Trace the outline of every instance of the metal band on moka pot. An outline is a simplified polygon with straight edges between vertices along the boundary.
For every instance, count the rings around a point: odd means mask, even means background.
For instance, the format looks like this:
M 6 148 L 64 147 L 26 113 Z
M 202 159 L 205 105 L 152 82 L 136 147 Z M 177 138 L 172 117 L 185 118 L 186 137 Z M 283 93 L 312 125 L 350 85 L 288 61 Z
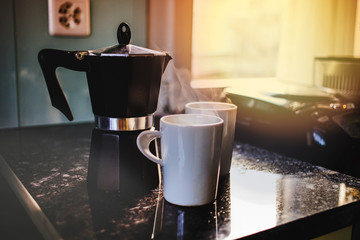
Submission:
M 154 126 L 153 125 L 153 115 L 149 115 L 140 117 L 124 118 L 115 118 L 99 116 L 95 115 L 95 127 L 102 130 L 119 131 L 133 131 L 149 129 Z

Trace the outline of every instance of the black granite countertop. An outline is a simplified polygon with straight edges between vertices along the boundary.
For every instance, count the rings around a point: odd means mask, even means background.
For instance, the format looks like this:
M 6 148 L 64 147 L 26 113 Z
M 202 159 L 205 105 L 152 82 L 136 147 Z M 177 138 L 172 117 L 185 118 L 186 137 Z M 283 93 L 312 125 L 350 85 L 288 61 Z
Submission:
M 235 142 L 230 176 L 220 178 L 218 197 L 214 203 L 200 207 L 178 207 L 163 200 L 161 187 L 156 185 L 140 187 L 129 182 L 115 184 L 117 189 L 112 188 L 100 190 L 92 184 L 100 181 L 100 174 L 110 176 L 114 169 L 108 165 L 109 172 L 93 174 L 89 177 L 89 163 L 90 153 L 94 155 L 94 134 L 92 122 L 83 124 L 50 126 L 0 130 L 0 154 L 10 167 L 62 238 L 67 239 L 231 239 L 239 238 L 250 239 L 310 239 L 341 228 L 352 225 L 360 221 L 360 180 L 346 175 L 280 155 L 245 143 Z M 97 181 L 91 180 L 94 175 Z

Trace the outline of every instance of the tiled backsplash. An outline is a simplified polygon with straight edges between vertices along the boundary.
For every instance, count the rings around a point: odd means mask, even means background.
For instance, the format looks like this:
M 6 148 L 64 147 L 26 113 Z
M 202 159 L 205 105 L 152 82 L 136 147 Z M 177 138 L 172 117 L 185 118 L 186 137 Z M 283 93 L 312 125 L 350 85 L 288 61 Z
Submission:
M 66 50 L 81 50 L 94 49 L 117 44 L 116 31 L 120 22 L 128 22 L 132 30 L 132 43 L 144 47 L 146 43 L 146 17 L 147 11 L 146 0 L 90 0 L 91 22 L 91 35 L 87 37 L 51 37 L 48 32 L 48 12 L 47 0 L 3 0 L 0 10 L 2 18 L 0 22 L 0 37 L 1 41 L 0 48 L 2 56 L 0 61 L 0 128 L 61 123 L 68 122 L 66 118 L 56 109 L 51 106 L 45 82 L 37 58 L 38 52 L 44 48 L 52 48 Z M 59 68 L 56 73 L 68 100 L 76 122 L 93 120 L 93 118 L 85 73 Z

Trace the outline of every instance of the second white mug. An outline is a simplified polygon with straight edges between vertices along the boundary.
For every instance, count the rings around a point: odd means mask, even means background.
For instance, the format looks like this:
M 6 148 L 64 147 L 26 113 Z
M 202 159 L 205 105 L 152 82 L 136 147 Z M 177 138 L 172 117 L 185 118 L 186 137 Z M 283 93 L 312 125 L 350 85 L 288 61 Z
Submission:
M 229 103 L 221 102 L 190 102 L 185 105 L 185 114 L 204 114 L 217 116 L 223 119 L 224 122 L 223 131 L 221 156 L 220 173 L 221 176 L 227 175 L 230 171 L 232 157 L 235 129 L 237 106 L 233 104 Z

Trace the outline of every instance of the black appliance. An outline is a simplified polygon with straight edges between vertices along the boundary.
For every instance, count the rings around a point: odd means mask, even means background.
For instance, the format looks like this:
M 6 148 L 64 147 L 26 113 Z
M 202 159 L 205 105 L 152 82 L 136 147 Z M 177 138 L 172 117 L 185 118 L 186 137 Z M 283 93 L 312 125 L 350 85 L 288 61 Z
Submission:
M 227 97 L 238 106 L 236 128 L 238 140 L 247 142 L 318 165 L 355 176 L 360 177 L 360 112 L 356 104 L 349 101 L 339 95 L 326 93 L 315 87 L 310 87 L 286 83 L 267 83 L 256 80 L 249 89 L 245 85 L 226 89 Z

